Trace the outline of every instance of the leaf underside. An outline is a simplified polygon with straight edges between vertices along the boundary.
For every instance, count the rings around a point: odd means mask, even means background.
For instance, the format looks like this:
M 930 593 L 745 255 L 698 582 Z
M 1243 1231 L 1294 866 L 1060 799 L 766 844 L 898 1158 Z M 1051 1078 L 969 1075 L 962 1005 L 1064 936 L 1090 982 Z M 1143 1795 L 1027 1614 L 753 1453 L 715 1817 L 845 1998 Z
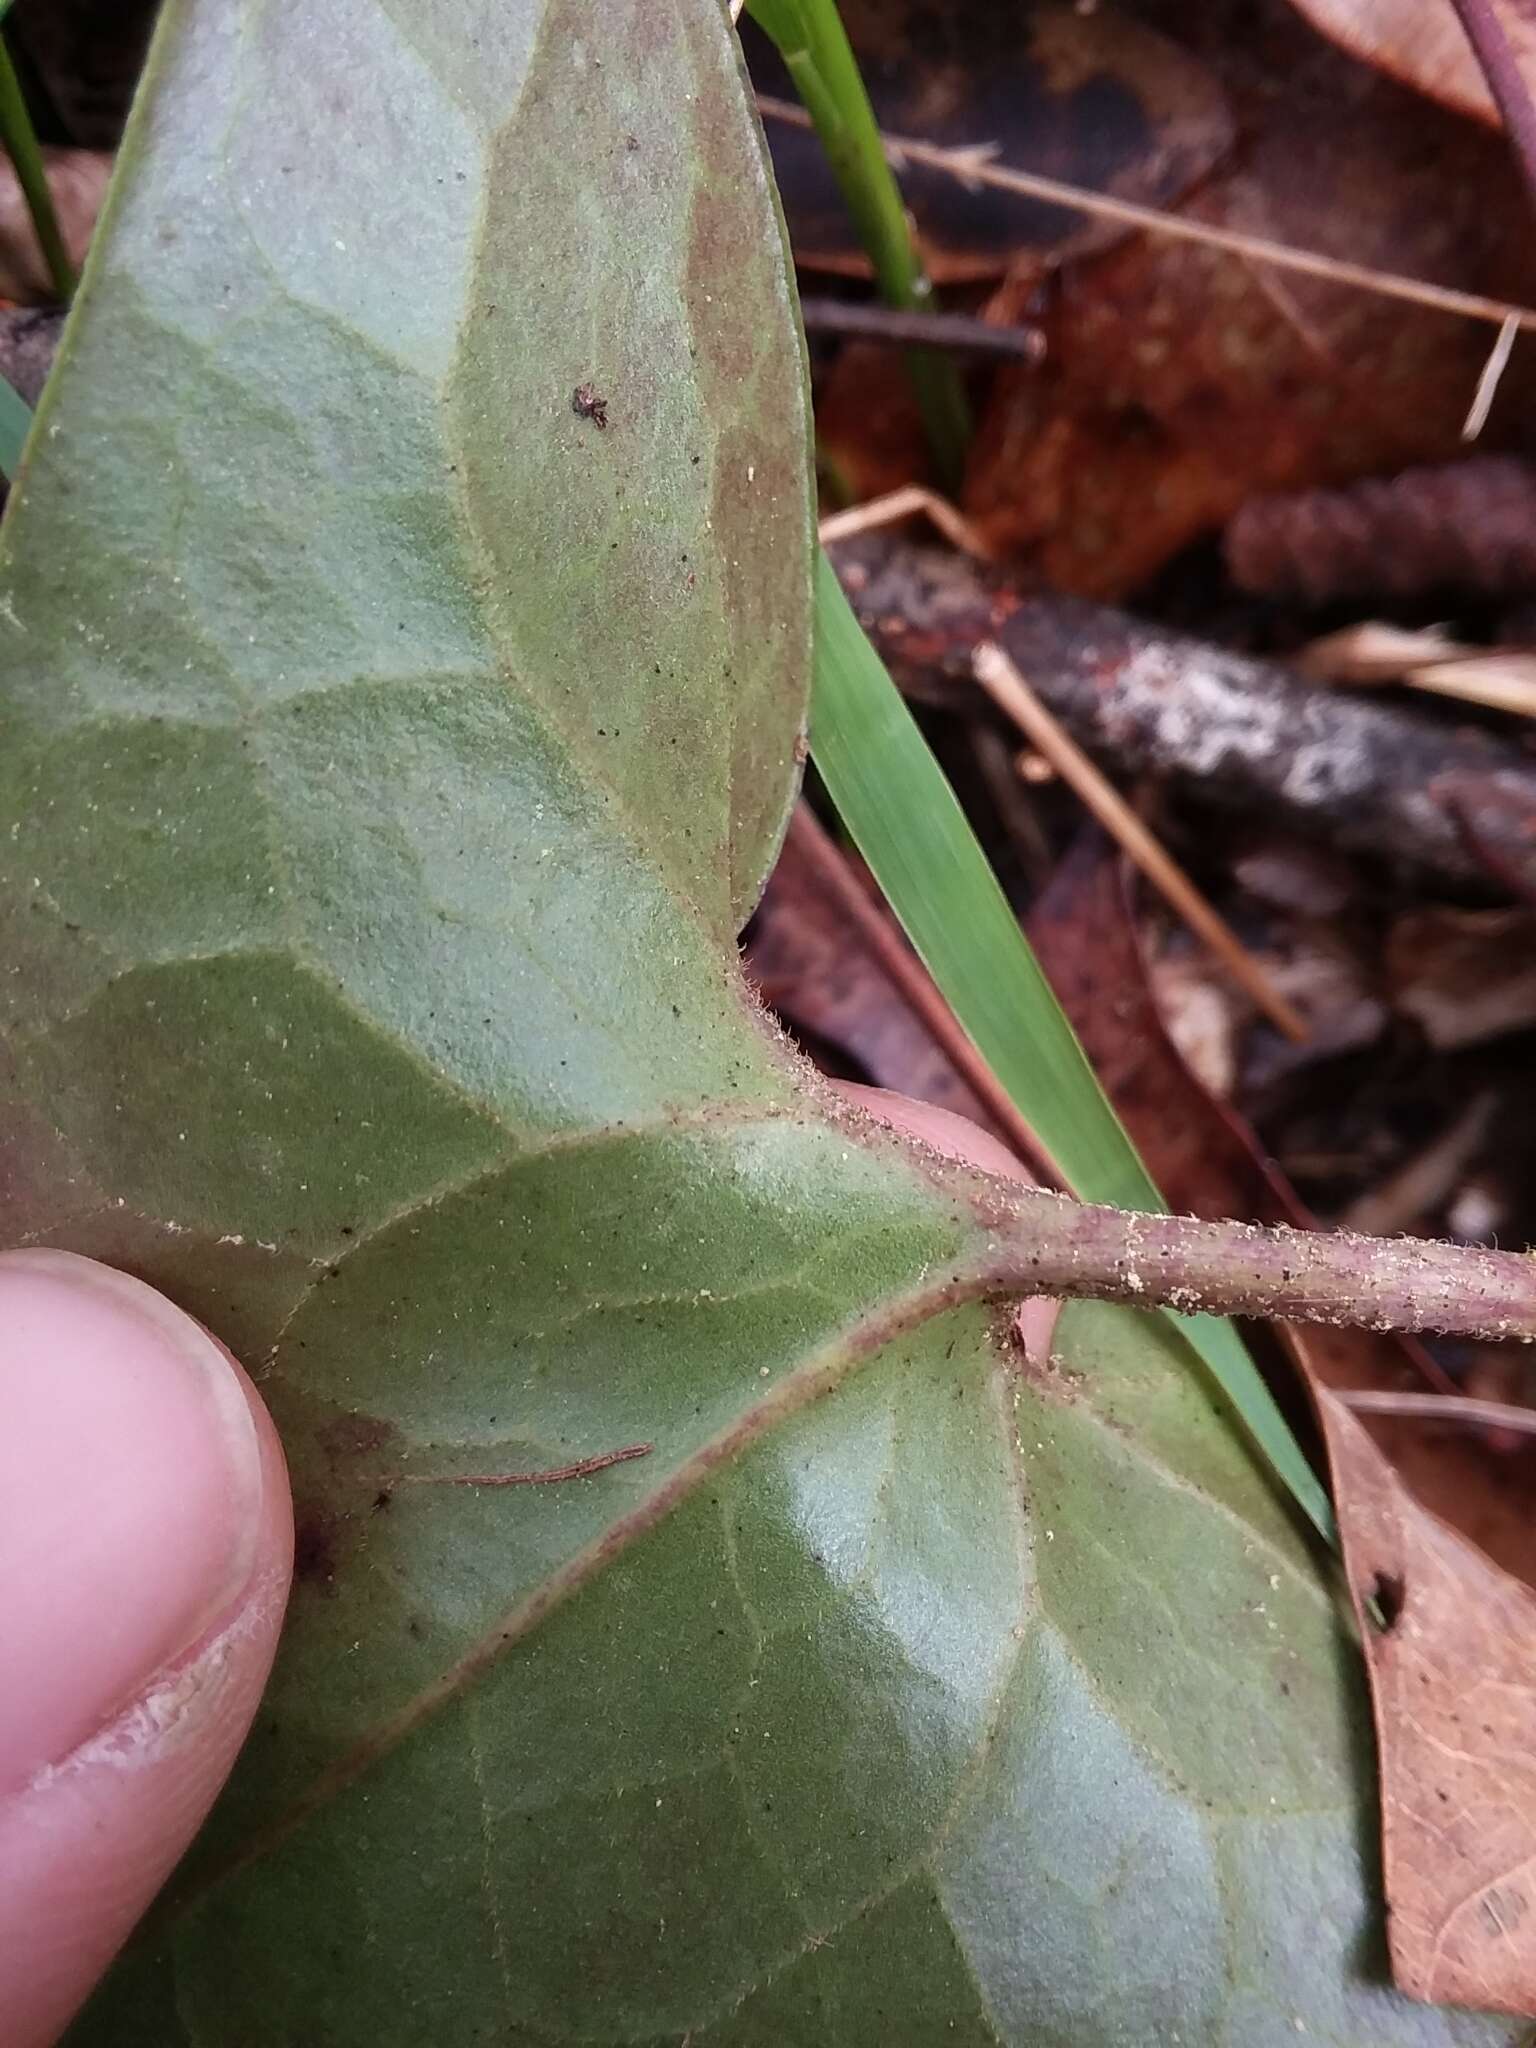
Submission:
M 101 239 L 4 528 L 0 781 L 5 1241 L 62 1243 L 131 1266 L 205 1318 L 256 1370 L 284 1435 L 298 1504 L 300 1573 L 279 1668 L 233 1785 L 164 1904 L 81 2020 L 76 2039 L 128 2047 L 487 2042 L 902 2043 L 1499 2043 L 1510 2028 L 1408 2005 L 1384 1988 L 1358 1686 L 1309 1556 L 1165 1321 L 1086 1305 L 1064 1312 L 1053 1369 L 1025 1371 L 980 1310 L 948 1314 L 844 1374 L 815 1365 L 840 1329 L 962 1252 L 978 1230 L 960 1181 L 835 1111 L 759 1017 L 735 967 L 735 934 L 771 862 L 792 794 L 807 672 L 811 544 L 805 392 L 785 249 L 730 36 L 714 0 L 169 1 Z M 490 1490 L 412 1481 L 557 1466 L 640 1440 L 651 1454 L 574 1483 Z

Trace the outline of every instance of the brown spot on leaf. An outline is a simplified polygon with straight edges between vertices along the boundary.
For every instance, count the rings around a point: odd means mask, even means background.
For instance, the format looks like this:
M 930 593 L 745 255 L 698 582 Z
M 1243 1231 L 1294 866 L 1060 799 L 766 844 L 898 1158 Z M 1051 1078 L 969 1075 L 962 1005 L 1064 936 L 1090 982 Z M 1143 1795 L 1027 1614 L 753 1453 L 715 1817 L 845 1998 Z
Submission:
M 333 1588 L 341 1553 L 341 1536 L 346 1518 L 318 1504 L 301 1504 L 296 1507 L 295 1521 L 294 1576 L 297 1584 L 315 1586 L 328 1594 Z
M 382 1418 L 355 1412 L 338 1415 L 317 1429 L 316 1441 L 334 1472 L 363 1458 L 375 1459 L 400 1437 L 394 1424 Z

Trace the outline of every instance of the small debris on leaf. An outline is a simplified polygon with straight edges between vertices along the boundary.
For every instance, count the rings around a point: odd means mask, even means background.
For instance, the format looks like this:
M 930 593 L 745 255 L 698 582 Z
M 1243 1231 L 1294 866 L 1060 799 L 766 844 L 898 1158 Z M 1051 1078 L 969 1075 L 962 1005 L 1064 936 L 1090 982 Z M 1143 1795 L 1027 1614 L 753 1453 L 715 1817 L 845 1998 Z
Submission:
M 598 429 L 605 429 L 608 423 L 607 400 L 596 392 L 595 388 L 589 383 L 582 383 L 574 389 L 571 400 L 572 410 L 578 417 L 591 420 Z

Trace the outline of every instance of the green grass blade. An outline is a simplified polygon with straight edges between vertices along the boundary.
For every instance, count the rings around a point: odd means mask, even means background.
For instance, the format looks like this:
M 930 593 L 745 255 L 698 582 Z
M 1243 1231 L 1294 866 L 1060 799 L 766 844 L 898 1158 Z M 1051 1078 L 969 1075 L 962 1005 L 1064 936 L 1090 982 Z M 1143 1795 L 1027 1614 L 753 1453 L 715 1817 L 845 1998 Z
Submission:
M 812 121 L 888 305 L 909 310 L 931 310 L 932 290 L 916 251 L 903 202 L 883 150 L 873 112 L 834 0 L 748 0 L 748 12 L 776 45 Z M 951 360 L 932 350 L 910 350 L 906 357 L 934 460 L 946 488 L 957 487 L 970 434 L 969 410 L 958 370 Z
M 817 766 L 846 824 L 940 989 L 1073 1188 L 1081 1196 L 1132 1208 L 1161 1207 L 1156 1190 L 1113 1113 L 941 769 L 857 620 L 824 554 L 818 572 L 812 744 Z
M 76 279 L 63 242 L 36 134 L 7 46 L 0 35 L 0 140 L 11 158 L 58 298 L 67 302 L 74 290 Z
M 8 481 L 15 477 L 33 418 L 32 410 L 7 379 L 0 375 L 0 471 Z
M 925 965 L 962 1024 L 1079 1197 L 1159 1212 L 1167 1207 L 1117 1117 L 1048 984 L 947 780 L 822 554 L 817 571 L 816 656 L 811 733 L 812 756 L 838 811 Z M 1328 1499 L 1230 1321 L 1204 1316 L 1172 1318 L 1228 1397 L 1271 1466 L 1321 1533 L 1332 1541 L 1333 1521 Z

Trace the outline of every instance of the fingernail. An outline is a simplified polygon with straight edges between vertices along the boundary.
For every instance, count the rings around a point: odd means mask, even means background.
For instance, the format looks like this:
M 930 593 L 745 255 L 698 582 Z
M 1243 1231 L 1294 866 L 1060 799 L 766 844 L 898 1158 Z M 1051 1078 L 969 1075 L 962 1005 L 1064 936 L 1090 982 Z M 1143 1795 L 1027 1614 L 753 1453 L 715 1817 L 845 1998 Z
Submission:
M 14 1789 L 85 1742 L 231 1610 L 250 1582 L 255 1562 L 262 1474 L 259 1438 L 243 1388 L 225 1352 L 199 1325 L 142 1282 L 71 1253 L 30 1250 L 0 1254 L 0 1670 L 0 1794 Z

